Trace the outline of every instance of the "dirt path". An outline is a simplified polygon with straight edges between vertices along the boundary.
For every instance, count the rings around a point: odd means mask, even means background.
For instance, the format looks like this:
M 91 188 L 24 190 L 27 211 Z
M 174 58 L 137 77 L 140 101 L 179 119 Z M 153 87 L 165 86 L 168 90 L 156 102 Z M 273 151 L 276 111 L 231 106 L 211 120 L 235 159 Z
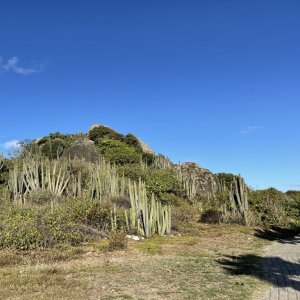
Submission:
M 300 236 L 298 236 L 293 239 L 285 240 L 281 240 L 272 245 L 268 250 L 265 259 L 265 280 L 273 284 L 263 300 L 300 300 Z

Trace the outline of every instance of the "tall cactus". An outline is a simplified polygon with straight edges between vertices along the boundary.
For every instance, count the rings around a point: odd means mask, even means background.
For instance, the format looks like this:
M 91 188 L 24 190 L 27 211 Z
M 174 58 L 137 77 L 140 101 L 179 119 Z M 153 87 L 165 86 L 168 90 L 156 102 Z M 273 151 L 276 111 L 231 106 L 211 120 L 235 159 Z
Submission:
M 46 190 L 50 191 L 53 195 L 57 196 L 61 196 L 66 189 L 70 176 L 66 163 L 62 161 L 50 161 L 44 158 L 33 156 L 28 156 L 22 160 L 21 166 L 17 163 L 15 164 L 13 169 L 10 171 L 9 180 L 9 189 L 11 193 L 14 200 L 24 201 L 24 197 L 29 194 L 29 195 L 33 192 L 39 190 Z
M 183 172 L 181 168 L 180 167 L 177 173 L 178 180 L 180 181 L 183 188 L 189 200 L 193 200 L 196 197 L 198 189 L 199 189 L 199 182 L 198 182 L 196 177 L 194 174 L 186 172 Z
M 154 168 L 159 169 L 163 169 L 168 170 L 166 169 L 171 169 L 173 165 L 170 159 L 160 154 L 154 157 L 153 166 Z
M 234 213 L 238 213 L 242 218 L 243 222 L 246 226 L 248 223 L 248 193 L 246 185 L 243 178 L 239 175 L 233 177 L 233 181 L 230 186 L 231 187 L 227 187 L 224 182 L 221 185 L 221 193 L 222 193 L 225 200 L 225 202 L 223 206 L 223 211 L 225 214 L 228 210 Z
M 117 170 L 115 165 L 105 161 L 102 157 L 97 164 L 91 165 L 90 170 L 91 182 L 90 189 L 90 193 L 92 198 L 100 199 L 101 200 L 103 196 L 113 197 L 124 196 L 125 194 L 125 180 L 124 175 L 121 177 L 118 175 Z
M 234 178 L 233 185 L 232 194 L 233 192 L 233 197 L 237 205 L 236 205 L 239 211 L 243 218 L 244 224 L 247 225 L 248 223 L 248 194 L 246 186 L 243 178 L 239 175 Z
M 123 197 L 127 197 L 130 199 L 131 207 L 129 211 L 125 211 L 126 226 L 129 232 L 132 231 L 136 232 L 147 237 L 157 234 L 161 235 L 170 233 L 171 227 L 171 210 L 170 205 L 163 205 L 155 199 L 153 194 L 149 199 L 145 184 L 140 178 L 138 182 L 132 181 L 124 176 L 120 176 L 117 171 L 116 166 L 106 161 L 102 158 L 95 164 L 84 162 L 87 169 L 88 176 L 87 183 L 83 184 L 81 171 L 74 172 L 74 166 L 75 162 L 71 160 L 51 160 L 37 156 L 28 156 L 15 163 L 14 168 L 10 171 L 9 182 L 9 188 L 12 198 L 15 202 L 23 203 L 32 196 L 33 192 L 43 190 L 50 191 L 53 196 L 65 196 L 78 197 L 82 195 L 88 196 L 94 199 L 102 200 L 102 198 Z M 116 228 L 117 224 L 116 214 L 117 214 L 115 207 L 111 215 L 111 222 L 112 228 Z
M 163 205 L 155 199 L 153 193 L 150 200 L 148 199 L 146 190 L 145 185 L 140 179 L 138 183 L 129 181 L 129 190 L 131 207 L 129 211 L 129 216 L 126 211 L 126 221 L 129 231 L 135 231 L 143 235 L 148 238 L 155 234 L 163 235 L 165 234 L 169 234 L 171 230 L 171 210 L 170 205 Z
M 0 154 L 0 173 L 4 165 L 4 159 Z

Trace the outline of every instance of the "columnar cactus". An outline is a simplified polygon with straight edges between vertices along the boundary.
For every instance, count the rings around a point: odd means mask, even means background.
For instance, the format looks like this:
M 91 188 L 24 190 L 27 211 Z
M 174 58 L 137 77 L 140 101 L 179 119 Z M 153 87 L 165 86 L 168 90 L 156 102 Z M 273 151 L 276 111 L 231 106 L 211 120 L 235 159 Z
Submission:
M 152 235 L 156 233 L 160 235 L 169 234 L 171 230 L 171 210 L 170 205 L 163 205 L 158 201 L 157 201 L 152 193 L 150 201 L 147 196 L 147 192 L 144 184 L 140 179 L 138 183 L 134 182 L 133 183 L 129 181 L 129 188 L 131 207 L 128 215 L 126 211 L 126 221 L 129 231 L 135 231 L 147 237 L 151 237 Z

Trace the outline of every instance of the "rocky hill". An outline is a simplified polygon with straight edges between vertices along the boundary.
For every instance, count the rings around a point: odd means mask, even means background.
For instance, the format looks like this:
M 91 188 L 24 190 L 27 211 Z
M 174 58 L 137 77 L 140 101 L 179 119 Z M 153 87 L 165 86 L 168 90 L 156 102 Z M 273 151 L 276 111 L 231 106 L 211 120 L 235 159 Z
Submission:
M 164 169 L 173 169 L 176 173 L 180 173 L 185 177 L 193 178 L 196 186 L 196 194 L 207 197 L 207 195 L 214 194 L 220 190 L 220 183 L 217 176 L 207 169 L 201 167 L 193 162 L 186 162 L 180 165 L 174 164 L 162 155 L 156 155 L 152 148 L 135 136 L 129 133 L 125 135 L 120 133 L 106 125 L 95 124 L 91 126 L 86 134 L 72 134 L 64 135 L 59 133 L 55 133 L 37 140 L 34 143 L 44 155 L 50 158 L 62 157 L 71 159 L 78 158 L 95 163 L 102 156 L 114 163 L 121 166 L 127 166 L 127 169 L 132 167 L 137 168 L 136 164 L 139 164 L 141 160 L 147 161 L 147 165 L 156 164 L 157 168 Z M 161 165 L 158 164 L 163 157 Z
M 157 154 L 147 145 L 131 133 L 123 134 L 107 126 L 94 124 L 87 133 L 65 134 L 53 133 L 39 139 L 23 143 L 19 155 L 10 159 L 0 159 L 0 247 L 27 250 L 41 247 L 48 248 L 63 243 L 74 245 L 104 237 L 103 233 L 113 236 L 116 232 L 122 236 L 126 233 L 130 235 L 134 234 L 148 238 L 154 235 L 165 235 L 174 232 L 188 232 L 193 222 L 218 223 L 236 223 L 245 225 L 274 226 L 293 228 L 299 226 L 300 212 L 299 194 L 295 191 L 285 194 L 273 189 L 261 191 L 253 191 L 247 187 L 243 177 L 225 173 L 215 174 L 193 162 L 187 162 L 177 165 L 161 154 Z

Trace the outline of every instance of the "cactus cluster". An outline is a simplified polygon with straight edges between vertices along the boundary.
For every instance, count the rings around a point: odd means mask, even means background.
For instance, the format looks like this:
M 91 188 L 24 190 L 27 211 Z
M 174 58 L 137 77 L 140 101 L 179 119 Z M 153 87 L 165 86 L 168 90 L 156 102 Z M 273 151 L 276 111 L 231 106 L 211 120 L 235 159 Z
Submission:
M 128 214 L 127 210 L 125 213 L 127 227 L 129 232 L 136 232 L 143 235 L 148 238 L 155 234 L 163 235 L 166 234 L 170 234 L 171 228 L 171 210 L 170 205 L 163 205 L 155 199 L 154 194 L 151 195 L 151 200 L 148 199 L 147 192 L 145 187 L 145 183 L 140 180 L 138 183 L 129 181 L 129 191 L 131 207 Z
M 154 157 L 153 164 L 152 164 L 154 168 L 159 169 L 166 169 L 164 170 L 170 169 L 174 166 L 173 165 L 170 159 L 160 154 Z
M 180 167 L 177 173 L 178 179 L 182 186 L 186 194 L 188 199 L 191 201 L 196 197 L 199 186 L 199 182 L 197 180 L 195 175 L 191 173 L 185 172 L 182 171 Z
M 103 196 L 110 197 L 120 197 L 118 196 L 124 197 L 125 195 L 126 185 L 125 176 L 119 176 L 115 165 L 105 161 L 102 157 L 97 164 L 91 164 L 89 171 L 91 180 L 90 181 L 90 196 L 97 199 L 101 200 Z
M 2 156 L 0 154 L 0 173 L 4 165 L 4 160 Z
M 221 187 L 222 191 L 223 194 L 227 197 L 228 201 L 224 204 L 223 208 L 223 212 L 226 213 L 228 209 L 232 212 L 236 214 L 237 213 L 241 216 L 244 224 L 247 225 L 248 223 L 248 216 L 247 218 L 248 210 L 248 193 L 246 185 L 243 178 L 239 175 L 233 178 L 233 182 L 231 183 L 230 188 L 226 187 L 225 183 L 223 182 Z
M 13 200 L 19 200 L 19 202 L 24 202 L 26 196 L 37 190 L 48 190 L 55 196 L 61 196 L 65 190 L 70 179 L 70 175 L 67 169 L 66 163 L 61 161 L 53 161 L 37 156 L 28 156 L 23 159 L 21 166 L 17 162 L 14 166 L 10 173 L 8 184 Z
M 148 196 L 145 184 L 141 179 L 137 182 L 132 181 L 124 176 L 120 176 L 115 165 L 106 161 L 103 157 L 96 164 L 80 161 L 85 164 L 88 180 L 84 180 L 81 172 L 74 172 L 74 160 L 51 160 L 38 156 L 27 156 L 20 161 L 15 163 L 14 168 L 10 171 L 9 182 L 9 190 L 13 201 L 22 204 L 36 191 L 49 191 L 53 196 L 52 204 L 56 198 L 66 196 L 74 198 L 84 196 L 101 201 L 103 198 L 124 197 L 130 199 L 131 207 L 129 211 L 125 211 L 127 232 L 136 232 L 147 237 L 149 237 L 156 233 L 161 235 L 170 233 L 171 227 L 171 210 L 170 205 L 163 205 L 155 199 L 154 195 Z M 111 228 L 116 230 L 117 224 L 117 211 L 115 206 L 111 213 Z

